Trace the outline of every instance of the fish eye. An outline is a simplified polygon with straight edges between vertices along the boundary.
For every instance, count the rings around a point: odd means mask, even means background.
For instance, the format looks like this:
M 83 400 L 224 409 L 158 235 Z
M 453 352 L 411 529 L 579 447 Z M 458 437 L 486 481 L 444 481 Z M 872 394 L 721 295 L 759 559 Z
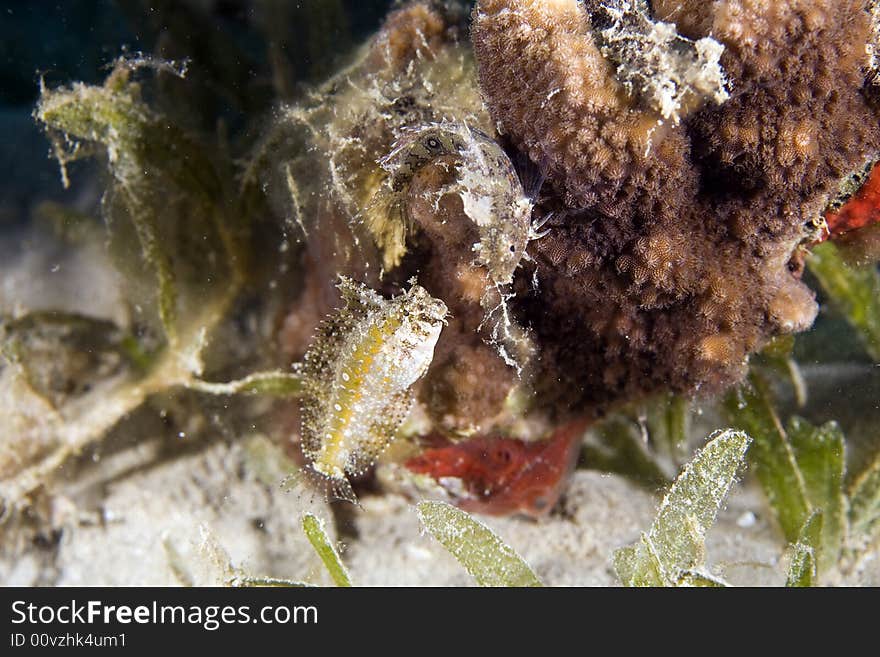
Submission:
M 434 150 L 439 149 L 441 144 L 438 139 L 434 137 L 427 138 L 426 144 L 430 149 Z
M 515 245 L 511 244 L 509 248 L 509 249 L 511 253 L 515 253 L 516 250 Z

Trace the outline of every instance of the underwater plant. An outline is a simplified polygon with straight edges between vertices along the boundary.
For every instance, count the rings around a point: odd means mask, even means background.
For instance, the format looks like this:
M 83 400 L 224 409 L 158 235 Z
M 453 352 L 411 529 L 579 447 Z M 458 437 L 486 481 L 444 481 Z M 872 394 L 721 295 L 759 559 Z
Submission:
M 744 455 L 751 442 L 748 436 L 741 432 L 727 431 L 710 439 L 706 446 L 697 452 L 675 481 L 661 504 L 656 518 L 649 531 L 642 534 L 636 545 L 622 548 L 615 553 L 614 560 L 616 572 L 624 584 L 631 586 L 703 585 L 721 583 L 709 573 L 704 572 L 705 548 L 704 544 L 706 531 L 713 523 L 717 512 L 735 479 L 737 468 L 744 462 Z

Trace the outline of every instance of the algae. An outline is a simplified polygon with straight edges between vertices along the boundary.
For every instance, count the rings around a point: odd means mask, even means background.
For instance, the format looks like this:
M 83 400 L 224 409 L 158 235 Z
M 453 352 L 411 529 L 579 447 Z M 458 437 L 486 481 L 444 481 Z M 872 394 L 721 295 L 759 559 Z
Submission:
M 714 522 L 718 510 L 731 487 L 752 440 L 743 432 L 727 430 L 712 438 L 684 468 L 661 503 L 657 516 L 648 532 L 643 533 L 635 545 L 619 549 L 614 556 L 615 569 L 622 582 L 629 586 L 669 586 L 693 582 L 693 572 L 702 580 L 716 580 L 711 574 L 701 572 L 705 565 L 705 534 Z
M 466 513 L 444 502 L 421 502 L 417 508 L 421 523 L 467 570 L 481 586 L 542 586 L 541 582 L 530 568 L 516 552 L 487 527 Z
M 303 530 L 337 586 L 348 587 L 352 585 L 348 572 L 341 560 L 336 548 L 331 542 L 324 528 L 323 521 L 312 514 L 303 515 L 302 524 Z

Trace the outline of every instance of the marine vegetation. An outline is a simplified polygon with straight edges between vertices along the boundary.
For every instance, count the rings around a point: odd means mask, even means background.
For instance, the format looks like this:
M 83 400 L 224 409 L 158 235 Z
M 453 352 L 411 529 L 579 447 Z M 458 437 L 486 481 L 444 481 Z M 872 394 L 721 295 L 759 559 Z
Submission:
M 352 526 L 382 500 L 405 498 L 426 531 L 482 585 L 540 585 L 546 574 L 472 513 L 532 523 L 570 522 L 572 479 L 590 469 L 619 475 L 663 499 L 652 525 L 631 530 L 606 562 L 623 585 L 727 585 L 706 539 L 739 475 L 763 495 L 762 511 L 783 555 L 773 566 L 789 585 L 852 583 L 866 577 L 880 538 L 880 431 L 848 419 L 835 390 L 829 414 L 808 404 L 842 360 L 859 370 L 851 389 L 875 390 L 880 348 L 880 95 L 877 90 L 880 17 L 876 2 L 863 0 L 414 0 L 396 3 L 376 32 L 329 65 L 326 40 L 307 41 L 317 69 L 297 72 L 284 57 L 294 40 L 262 21 L 269 69 L 257 81 L 214 67 L 215 43 L 189 51 L 171 36 L 165 51 L 120 55 L 101 84 L 41 82 L 33 117 L 46 133 L 65 187 L 92 184 L 101 200 L 85 207 L 40 205 L 35 227 L 104 273 L 83 284 L 94 303 L 0 305 L 0 398 L 6 427 L 0 440 L 0 486 L 7 559 L 74 521 L 56 511 L 81 479 L 106 482 L 226 442 L 242 476 L 268 484 L 274 496 L 319 499 L 316 509 L 298 512 L 306 539 L 327 571 L 250 574 L 205 534 L 195 557 L 163 539 L 165 557 L 179 582 L 195 583 L 193 558 L 213 563 L 212 581 L 235 585 L 357 584 L 336 539 L 364 540 Z M 341 20 L 341 2 L 308 2 L 297 25 Z

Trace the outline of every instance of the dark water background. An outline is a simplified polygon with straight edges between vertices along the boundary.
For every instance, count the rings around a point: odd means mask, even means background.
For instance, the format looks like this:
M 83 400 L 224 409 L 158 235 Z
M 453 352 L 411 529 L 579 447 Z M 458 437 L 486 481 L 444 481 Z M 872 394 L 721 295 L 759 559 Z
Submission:
M 109 64 L 123 52 L 141 52 L 191 60 L 191 69 L 201 84 L 203 94 L 199 101 L 207 124 L 222 116 L 233 132 L 245 125 L 245 118 L 269 110 L 278 97 L 270 59 L 274 56 L 284 60 L 284 95 L 293 98 L 304 85 L 325 78 L 351 49 L 377 28 L 393 2 L 389 0 L 129 0 L 9 1 L 0 1 L 0 231 L 26 222 L 35 202 L 48 199 L 66 201 L 77 191 L 61 189 L 57 165 L 48 158 L 49 143 L 30 117 L 38 97 L 41 75 L 49 87 L 79 81 L 98 85 L 106 76 Z

